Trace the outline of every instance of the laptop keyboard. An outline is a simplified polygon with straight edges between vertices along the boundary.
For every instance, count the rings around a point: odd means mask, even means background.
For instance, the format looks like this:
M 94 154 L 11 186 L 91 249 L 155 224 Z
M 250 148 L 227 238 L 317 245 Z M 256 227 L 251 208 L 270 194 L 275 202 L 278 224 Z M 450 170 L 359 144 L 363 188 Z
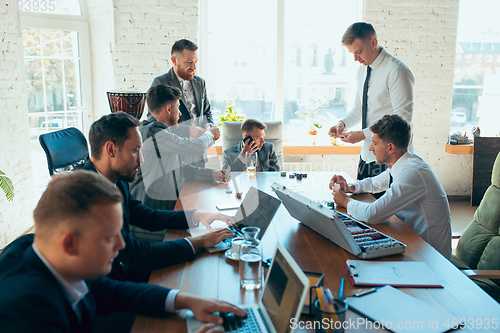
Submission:
M 254 309 L 251 308 L 246 310 L 248 314 L 247 318 L 242 318 L 230 313 L 220 313 L 220 316 L 224 319 L 223 326 L 226 333 L 232 332 L 243 333 L 259 333 L 263 332 L 260 327 L 255 316 Z
M 243 233 L 238 229 L 232 226 L 231 225 L 230 229 L 236 236 L 237 237 L 229 238 L 222 240 L 223 243 L 230 248 L 231 248 L 232 243 L 232 239 L 238 237 L 244 237 Z

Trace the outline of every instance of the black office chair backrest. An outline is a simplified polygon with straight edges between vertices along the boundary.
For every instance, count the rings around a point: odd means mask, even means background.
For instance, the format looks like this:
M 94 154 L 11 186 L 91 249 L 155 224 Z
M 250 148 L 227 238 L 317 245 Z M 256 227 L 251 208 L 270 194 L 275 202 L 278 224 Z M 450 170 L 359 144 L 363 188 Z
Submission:
M 85 163 L 89 160 L 89 153 L 86 139 L 82 132 L 79 129 L 72 127 L 44 134 L 39 136 L 39 141 L 46 154 L 49 172 L 50 175 L 57 173 L 69 172 L 83 167 Z

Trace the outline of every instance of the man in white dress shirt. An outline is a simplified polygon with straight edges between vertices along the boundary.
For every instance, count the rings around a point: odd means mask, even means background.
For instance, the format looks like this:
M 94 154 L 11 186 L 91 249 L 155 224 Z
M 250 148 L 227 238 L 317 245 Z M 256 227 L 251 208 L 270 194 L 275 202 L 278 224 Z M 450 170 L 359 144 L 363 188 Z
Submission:
M 343 35 L 342 43 L 354 56 L 354 60 L 362 64 L 357 73 L 357 91 L 353 109 L 336 125 L 330 129 L 330 134 L 336 137 L 341 137 L 342 141 L 350 143 L 356 143 L 363 140 L 357 178 L 359 180 L 377 175 L 386 169 L 386 165 L 379 165 L 375 163 L 375 157 L 369 150 L 372 135 L 369 126 L 387 114 L 398 114 L 411 124 L 413 108 L 413 90 L 414 78 L 408 67 L 402 62 L 388 53 L 378 43 L 376 32 L 371 24 L 363 22 L 358 22 L 351 25 Z M 346 129 L 354 126 L 362 122 L 362 130 L 343 133 Z M 411 143 L 410 151 L 414 150 Z
M 450 211 L 448 201 L 443 188 L 430 166 L 418 156 L 407 149 L 411 135 L 410 125 L 401 117 L 397 115 L 386 115 L 370 127 L 372 133 L 370 151 L 374 153 L 377 164 L 387 164 L 388 169 L 376 176 L 356 181 L 349 185 L 342 176 L 336 175 L 331 179 L 330 187 L 334 192 L 334 201 L 338 206 L 347 208 L 347 213 L 356 219 L 373 224 L 381 223 L 394 214 L 399 218 L 421 237 L 448 259 L 451 255 L 451 238 Z M 378 193 L 385 190 L 385 194 L 372 203 L 366 203 L 352 199 L 344 193 Z

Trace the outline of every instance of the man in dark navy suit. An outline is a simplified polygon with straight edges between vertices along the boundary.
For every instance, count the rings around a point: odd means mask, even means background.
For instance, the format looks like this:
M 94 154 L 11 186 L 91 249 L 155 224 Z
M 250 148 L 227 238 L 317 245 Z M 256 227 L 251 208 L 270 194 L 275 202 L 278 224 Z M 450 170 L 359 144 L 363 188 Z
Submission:
M 24 236 L 10 244 L 0 255 L 0 327 L 2 332 L 112 332 L 93 320 L 97 314 L 128 313 L 128 319 L 111 323 L 115 332 L 129 332 L 136 314 L 161 316 L 182 308 L 190 308 L 198 319 L 218 324 L 222 323 L 222 318 L 213 315 L 214 311 L 233 312 L 240 316 L 245 316 L 245 311 L 225 302 L 201 298 L 181 292 L 143 283 L 121 282 L 103 276 L 109 273 L 114 260 L 125 245 L 122 235 L 122 196 L 119 190 L 103 176 L 87 171 L 77 171 L 71 174 L 57 175 L 48 186 L 34 211 L 36 234 Z M 217 332 L 212 326 L 206 326 L 198 332 Z
M 151 271 L 171 265 L 188 261 L 194 260 L 196 252 L 204 248 L 213 246 L 226 238 L 235 236 L 232 232 L 225 228 L 211 230 L 202 236 L 190 237 L 173 241 L 151 244 L 137 239 L 129 234 L 129 224 L 148 230 L 155 231 L 166 229 L 185 229 L 201 223 L 210 229 L 210 223 L 216 220 L 223 220 L 229 223 L 234 222 L 230 217 L 222 214 L 193 211 L 180 211 L 154 210 L 147 207 L 131 195 L 128 186 L 128 182 L 133 181 L 137 175 L 142 158 L 141 148 L 142 140 L 138 128 L 140 124 L 136 118 L 122 112 L 105 115 L 91 125 L 89 136 L 89 140 L 91 148 L 91 160 L 85 164 L 84 169 L 102 174 L 119 189 L 123 197 L 123 228 L 122 233 L 126 246 L 119 254 L 111 272 L 110 277 L 124 281 L 147 282 Z

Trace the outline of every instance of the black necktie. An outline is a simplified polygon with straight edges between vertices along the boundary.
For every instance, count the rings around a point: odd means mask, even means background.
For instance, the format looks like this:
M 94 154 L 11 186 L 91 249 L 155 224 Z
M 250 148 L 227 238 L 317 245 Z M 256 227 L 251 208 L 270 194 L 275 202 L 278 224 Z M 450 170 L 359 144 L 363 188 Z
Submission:
M 367 65 L 367 73 L 363 88 L 362 105 L 362 129 L 365 129 L 367 126 L 367 97 L 368 99 L 367 93 L 369 82 L 370 75 L 371 71 L 371 67 Z

